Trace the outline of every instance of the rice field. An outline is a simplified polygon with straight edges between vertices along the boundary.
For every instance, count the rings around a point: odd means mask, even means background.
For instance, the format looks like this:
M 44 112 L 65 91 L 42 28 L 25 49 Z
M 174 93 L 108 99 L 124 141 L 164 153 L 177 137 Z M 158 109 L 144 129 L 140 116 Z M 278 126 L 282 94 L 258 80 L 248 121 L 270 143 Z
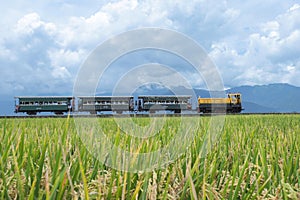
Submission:
M 210 117 L 190 117 L 191 122 L 200 124 L 196 134 L 189 148 L 175 161 L 164 168 L 153 170 L 149 172 L 125 172 L 114 169 L 103 164 L 90 153 L 79 137 L 73 118 L 9 119 L 0 119 L 0 199 L 300 199 L 300 115 L 235 115 L 226 117 L 222 132 L 205 157 L 199 156 L 209 124 Z M 156 150 L 163 147 L 176 135 L 181 118 L 171 117 L 165 119 L 158 134 L 145 139 L 137 138 L 132 135 L 125 135 L 112 118 L 100 118 L 99 123 L 106 136 L 116 145 L 129 151 L 142 153 Z M 146 126 L 151 122 L 148 118 L 136 118 L 132 120 L 141 127 Z

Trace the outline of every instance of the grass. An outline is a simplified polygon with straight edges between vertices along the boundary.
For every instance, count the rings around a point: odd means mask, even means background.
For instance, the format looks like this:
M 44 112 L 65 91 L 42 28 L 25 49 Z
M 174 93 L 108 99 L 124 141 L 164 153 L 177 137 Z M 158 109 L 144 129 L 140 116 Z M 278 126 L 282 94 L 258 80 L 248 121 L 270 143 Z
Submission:
M 204 134 L 208 128 L 209 118 L 203 117 L 190 119 L 195 123 L 201 124 L 189 149 L 174 162 L 163 169 L 154 170 L 149 172 L 122 172 L 106 166 L 93 157 L 83 144 L 80 138 L 76 133 L 76 128 L 73 119 L 0 119 L 0 199 L 127 199 L 300 199 L 300 115 L 260 115 L 236 116 L 227 116 L 221 136 L 206 157 L 202 158 L 199 151 L 203 143 Z M 130 152 L 150 152 L 165 147 L 179 130 L 180 118 L 165 118 L 164 124 L 154 120 L 155 126 L 161 126 L 159 133 L 146 139 L 137 138 L 132 134 L 126 135 L 117 125 L 113 119 L 107 118 L 99 119 L 102 130 L 112 143 Z M 144 118 L 136 118 L 135 123 L 142 127 L 146 127 L 151 124 L 151 120 Z M 149 134 L 153 132 L 143 132 Z

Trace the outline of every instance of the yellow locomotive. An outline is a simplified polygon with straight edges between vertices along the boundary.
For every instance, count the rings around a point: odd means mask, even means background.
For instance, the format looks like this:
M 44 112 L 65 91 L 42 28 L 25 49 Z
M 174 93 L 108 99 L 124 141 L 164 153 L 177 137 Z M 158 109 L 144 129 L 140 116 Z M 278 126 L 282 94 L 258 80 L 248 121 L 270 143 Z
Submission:
M 228 98 L 203 98 L 199 97 L 198 100 L 198 111 L 201 113 L 216 113 L 220 112 L 233 113 L 240 113 L 243 109 L 242 110 L 242 105 L 241 94 L 239 93 L 229 93 L 227 97 Z

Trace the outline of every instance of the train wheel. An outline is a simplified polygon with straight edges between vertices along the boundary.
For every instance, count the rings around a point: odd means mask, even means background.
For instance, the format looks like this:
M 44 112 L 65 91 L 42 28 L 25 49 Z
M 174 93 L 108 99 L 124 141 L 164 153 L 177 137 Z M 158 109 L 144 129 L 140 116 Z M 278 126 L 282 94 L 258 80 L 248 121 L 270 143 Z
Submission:
M 30 116 L 35 115 L 38 113 L 34 112 L 27 112 L 27 115 L 32 115 Z
M 63 112 L 55 112 L 55 115 L 63 115 Z
M 174 113 L 179 114 L 182 112 L 180 111 L 182 110 L 178 109 L 174 111 Z

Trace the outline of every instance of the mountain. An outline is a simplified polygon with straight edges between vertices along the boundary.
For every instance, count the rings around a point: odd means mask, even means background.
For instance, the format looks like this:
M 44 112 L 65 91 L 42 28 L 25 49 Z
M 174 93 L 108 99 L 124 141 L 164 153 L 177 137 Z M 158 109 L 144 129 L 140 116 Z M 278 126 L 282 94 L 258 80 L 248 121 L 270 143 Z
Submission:
M 134 91 L 134 95 L 174 95 L 175 92 L 173 90 L 158 84 L 146 84 L 148 85 L 144 85 L 138 88 Z
M 265 110 L 267 112 L 300 112 L 300 87 L 293 86 L 288 84 L 277 83 L 275 84 L 264 85 L 248 86 L 243 86 L 231 88 L 226 92 L 239 92 L 242 94 L 243 106 L 245 108 L 244 112 L 261 112 L 261 110 Z
M 12 115 L 14 114 L 15 104 L 14 100 L 13 98 L 9 99 L 6 99 L 0 96 L 0 116 L 7 116 Z
M 249 102 L 243 100 L 242 105 L 242 107 L 245 109 L 241 112 L 246 113 L 275 113 L 277 112 L 276 109 L 267 107 L 265 106 L 260 105 L 255 103 Z

